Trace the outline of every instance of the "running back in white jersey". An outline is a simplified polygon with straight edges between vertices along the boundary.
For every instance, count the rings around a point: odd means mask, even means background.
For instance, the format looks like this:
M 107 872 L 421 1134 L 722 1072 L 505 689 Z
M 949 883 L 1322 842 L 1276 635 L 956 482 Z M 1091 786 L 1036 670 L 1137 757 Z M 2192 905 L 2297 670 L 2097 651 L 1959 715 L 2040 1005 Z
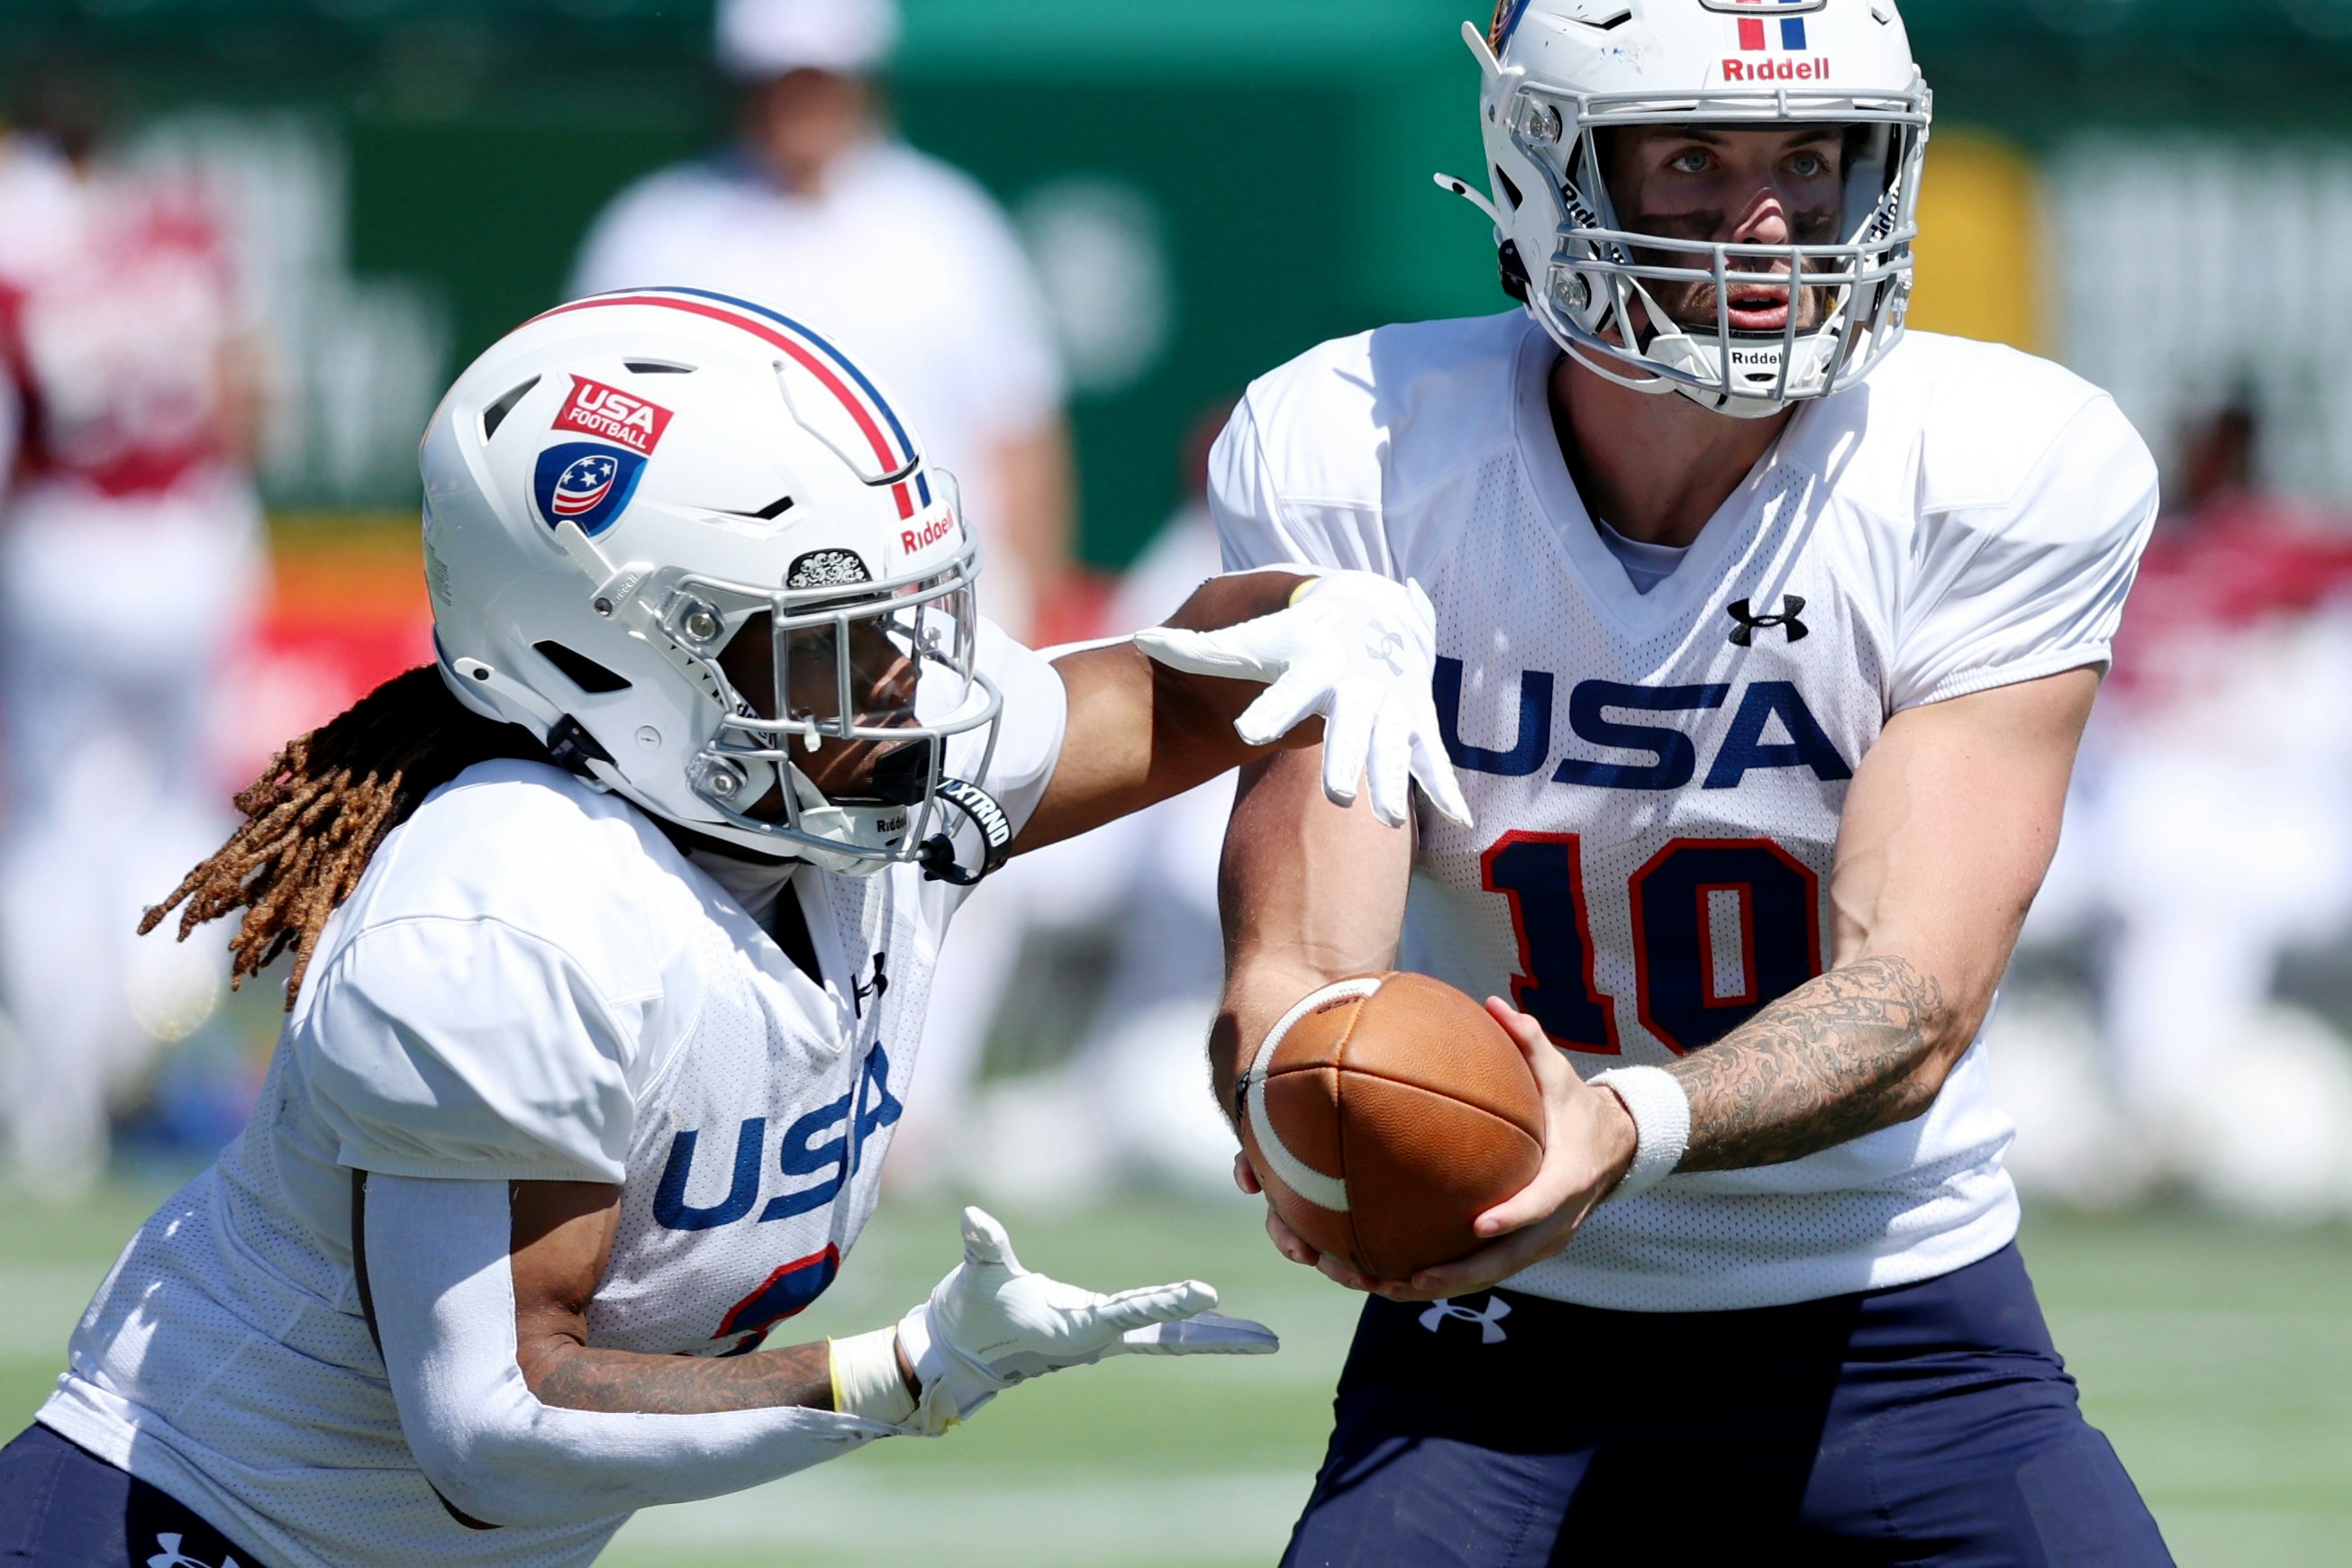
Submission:
M 798 898 L 824 978 L 812 981 L 730 894 L 634 807 L 543 763 L 479 764 L 432 795 L 379 849 L 359 887 L 329 922 L 247 1133 L 141 1228 L 84 1317 L 41 1422 L 184 1501 L 278 1568 L 551 1568 L 588 1563 L 626 1515 L 572 1526 L 470 1531 L 446 1511 L 411 1456 L 357 1294 L 350 1254 L 353 1169 L 420 1177 L 619 1182 L 624 1195 L 611 1260 L 588 1310 L 591 1345 L 652 1354 L 746 1353 L 830 1285 L 875 1206 L 883 1160 L 911 1072 L 937 948 L 962 893 L 902 863 L 864 879 L 795 870 L 782 896 Z M 1006 697 L 987 785 L 1018 831 L 1042 796 L 1059 754 L 1066 705 L 1058 676 L 1043 659 L 984 625 L 980 658 Z M 983 731 L 950 740 L 949 772 L 972 778 Z
M 1528 318 L 1517 314 L 1384 329 L 1324 345 L 1255 383 L 1214 452 L 1212 499 L 1230 569 L 1297 559 L 1419 580 L 1438 608 L 1437 705 L 1478 827 L 1465 832 L 1423 810 L 1401 962 L 1470 991 L 1515 998 L 1588 1075 L 1618 1064 L 1660 1064 L 1712 1042 L 1822 969 L 1830 945 L 1829 875 L 1848 781 L 1889 717 L 1906 708 L 2084 666 L 2102 666 L 2156 509 L 2155 469 L 2139 438 L 2105 395 L 2060 368 L 2001 348 L 1914 333 L 1861 385 L 1800 409 L 1778 444 L 1706 526 L 1673 574 L 1644 596 L 1598 534 L 1563 461 L 1546 392 L 1559 350 Z M 1979 1040 L 1924 1116 L 1787 1165 L 1674 1176 L 1645 1195 L 1601 1206 L 1562 1255 L 1515 1276 L 1510 1287 L 1588 1305 L 1653 1312 L 1745 1308 L 1908 1283 L 1980 1260 L 2014 1236 L 2017 1199 L 2000 1160 L 2012 1129 L 1992 1102 Z

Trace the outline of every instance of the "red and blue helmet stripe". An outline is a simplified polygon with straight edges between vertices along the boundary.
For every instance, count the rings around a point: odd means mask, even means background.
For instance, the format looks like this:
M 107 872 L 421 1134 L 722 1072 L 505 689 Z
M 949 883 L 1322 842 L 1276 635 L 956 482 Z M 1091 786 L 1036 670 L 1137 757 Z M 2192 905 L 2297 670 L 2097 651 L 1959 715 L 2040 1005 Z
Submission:
M 846 410 L 890 481 L 901 518 L 911 518 L 919 508 L 931 506 L 931 488 L 918 450 L 900 419 L 869 378 L 832 343 L 802 323 L 754 302 L 701 288 L 665 286 L 606 293 L 561 306 L 534 319 L 614 305 L 675 309 L 738 327 L 786 354 L 819 382 Z
M 1785 50 L 1806 50 L 1809 46 L 1803 16 L 1788 16 L 1779 21 L 1780 47 Z M 1739 46 L 1743 51 L 1762 51 L 1768 48 L 1766 23 L 1763 17 L 1743 17 L 1738 20 Z M 1738 0 L 1738 4 L 1769 11 L 1794 5 L 1807 5 L 1807 0 Z

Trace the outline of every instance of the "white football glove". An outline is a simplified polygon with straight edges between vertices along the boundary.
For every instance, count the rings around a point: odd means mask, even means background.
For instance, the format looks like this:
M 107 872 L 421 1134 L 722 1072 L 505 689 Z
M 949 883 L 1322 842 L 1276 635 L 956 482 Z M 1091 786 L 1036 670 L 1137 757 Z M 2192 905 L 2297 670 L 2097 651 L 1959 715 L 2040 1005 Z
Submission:
M 1402 826 L 1410 810 L 1410 781 L 1417 779 L 1434 810 L 1463 827 L 1473 823 L 1443 743 L 1432 695 L 1434 658 L 1434 608 L 1417 582 L 1399 583 L 1374 573 L 1349 570 L 1320 575 L 1281 612 L 1213 632 L 1157 627 L 1137 633 L 1136 643 L 1150 658 L 1188 674 L 1272 683 L 1235 721 L 1236 732 L 1251 746 L 1270 745 L 1313 714 L 1325 717 L 1323 789 L 1338 805 L 1353 805 L 1360 779 L 1368 779 L 1373 813 L 1385 826 Z
M 1279 1349 L 1278 1336 L 1262 1324 L 1208 1312 L 1219 1299 L 1213 1288 L 1197 1280 L 1103 1295 L 1030 1271 L 1019 1263 L 1003 1225 L 978 1207 L 966 1207 L 962 1217 L 963 1260 L 898 1326 L 899 1343 L 916 1372 L 922 1393 L 908 1428 L 934 1436 L 968 1416 L 1004 1389 L 1033 1377 L 1118 1354 L 1261 1354 Z

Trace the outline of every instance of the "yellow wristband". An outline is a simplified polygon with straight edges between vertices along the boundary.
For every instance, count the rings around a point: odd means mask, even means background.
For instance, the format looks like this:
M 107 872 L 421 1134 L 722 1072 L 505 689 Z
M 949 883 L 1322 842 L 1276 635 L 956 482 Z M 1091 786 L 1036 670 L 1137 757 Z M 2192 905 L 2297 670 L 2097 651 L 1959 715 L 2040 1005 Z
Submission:
M 834 1411 L 894 1426 L 902 1425 L 915 1414 L 916 1402 L 898 1369 L 897 1329 L 887 1328 L 847 1338 L 828 1341 L 829 1364 Z
M 1307 592 L 1322 580 L 1318 577 L 1311 576 L 1305 579 L 1295 587 L 1286 600 L 1286 606 L 1295 606 Z

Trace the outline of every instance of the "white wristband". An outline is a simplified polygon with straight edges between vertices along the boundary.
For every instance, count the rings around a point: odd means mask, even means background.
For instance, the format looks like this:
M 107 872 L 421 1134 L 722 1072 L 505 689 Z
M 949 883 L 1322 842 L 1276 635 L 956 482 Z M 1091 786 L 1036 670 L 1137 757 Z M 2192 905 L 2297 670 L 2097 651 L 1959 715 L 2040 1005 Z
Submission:
M 904 1425 L 916 1412 L 917 1403 L 899 1371 L 897 1329 L 887 1328 L 829 1343 L 835 1411 L 893 1426 Z
M 1639 1066 L 1609 1070 L 1587 1081 L 1589 1085 L 1615 1092 L 1636 1125 L 1637 1146 L 1633 1160 L 1610 1197 L 1624 1198 L 1648 1191 L 1674 1171 L 1687 1151 L 1690 1131 L 1690 1104 L 1685 1090 L 1672 1074 L 1657 1067 Z

